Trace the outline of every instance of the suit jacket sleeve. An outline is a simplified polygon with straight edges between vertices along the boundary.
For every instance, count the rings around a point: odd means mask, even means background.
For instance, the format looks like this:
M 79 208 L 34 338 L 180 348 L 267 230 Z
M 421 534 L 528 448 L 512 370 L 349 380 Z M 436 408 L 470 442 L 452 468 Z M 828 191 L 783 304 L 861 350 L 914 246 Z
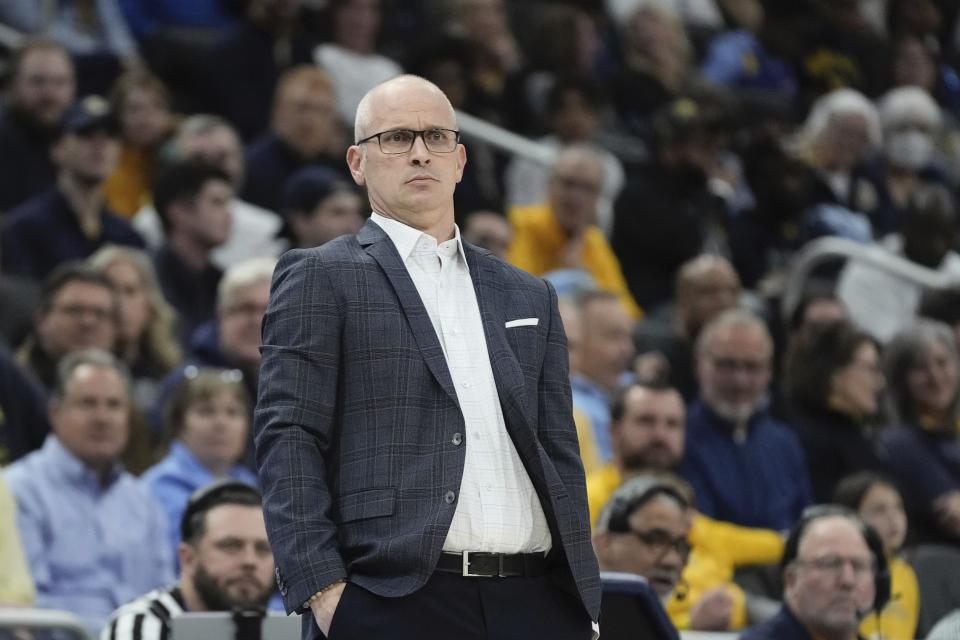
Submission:
M 346 576 L 345 565 L 338 551 L 336 525 L 332 518 L 333 506 L 327 480 L 327 461 L 335 435 L 340 357 L 340 336 L 343 323 L 342 309 L 330 276 L 330 267 L 317 252 L 290 251 L 282 256 L 274 274 L 270 303 L 263 325 L 262 357 L 255 422 L 256 455 L 266 523 L 275 558 L 277 581 L 288 613 L 299 609 L 306 600 L 323 587 Z
M 563 328 L 554 288 L 548 282 L 550 313 L 550 321 L 545 354 L 538 387 L 539 403 L 538 438 L 561 480 L 570 503 L 568 513 L 560 516 L 572 519 L 569 529 L 571 538 L 565 548 L 576 556 L 566 558 L 575 576 L 589 577 L 581 587 L 586 590 L 583 595 L 588 610 L 595 619 L 599 605 L 599 571 L 590 540 L 591 531 L 583 465 L 581 460 L 578 439 L 572 413 L 572 402 L 569 378 L 569 361 L 566 338 Z
M 569 359 L 566 347 L 566 339 L 559 313 L 555 290 L 548 284 L 550 296 L 550 321 L 544 360 L 539 383 L 539 438 L 562 480 L 571 499 L 583 503 L 576 508 L 583 507 L 582 514 L 588 513 L 583 465 L 580 457 L 579 444 L 573 417 L 571 392 L 569 380 Z

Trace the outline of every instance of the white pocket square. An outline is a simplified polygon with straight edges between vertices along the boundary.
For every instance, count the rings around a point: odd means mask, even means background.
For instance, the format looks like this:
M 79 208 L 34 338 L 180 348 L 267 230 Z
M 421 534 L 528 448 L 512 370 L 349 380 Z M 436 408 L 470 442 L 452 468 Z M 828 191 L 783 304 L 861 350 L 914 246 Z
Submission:
M 524 318 L 508 321 L 505 324 L 505 328 L 511 328 L 523 326 L 537 326 L 539 322 L 539 318 Z

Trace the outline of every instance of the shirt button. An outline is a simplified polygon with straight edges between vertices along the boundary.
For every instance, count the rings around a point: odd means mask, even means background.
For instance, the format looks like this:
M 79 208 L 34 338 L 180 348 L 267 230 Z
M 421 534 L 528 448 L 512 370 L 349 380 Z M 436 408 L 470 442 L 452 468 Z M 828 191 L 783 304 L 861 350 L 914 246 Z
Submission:
M 458 432 L 454 434 L 451 442 L 455 445 L 459 445 L 463 442 L 462 434 Z
M 456 497 L 455 492 L 451 490 L 446 493 L 444 497 L 444 501 L 448 504 L 452 504 L 455 501 Z
M 466 388 L 470 388 L 471 386 L 471 382 L 469 381 L 464 381 L 462 384 L 462 386 Z

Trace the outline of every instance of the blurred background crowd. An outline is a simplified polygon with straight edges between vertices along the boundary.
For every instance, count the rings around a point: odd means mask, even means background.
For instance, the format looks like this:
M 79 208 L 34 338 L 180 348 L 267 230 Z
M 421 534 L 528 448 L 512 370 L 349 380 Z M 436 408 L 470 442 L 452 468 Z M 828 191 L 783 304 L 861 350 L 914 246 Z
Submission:
M 879 532 L 892 569 L 894 598 L 862 630 L 891 638 L 919 638 L 960 603 L 960 244 L 957 204 L 960 173 L 960 0 L 6 0 L 0 6 L 0 425 L 0 462 L 13 500 L 0 499 L 0 602 L 67 609 L 98 630 L 116 607 L 176 575 L 180 517 L 191 492 L 222 476 L 256 485 L 250 430 L 259 361 L 260 328 L 276 257 L 288 248 L 317 246 L 363 226 L 369 207 L 345 167 L 356 105 L 370 87 L 406 71 L 440 85 L 457 110 L 502 129 L 493 135 L 460 122 L 469 160 L 454 199 L 462 236 L 556 286 L 569 344 L 573 401 L 601 567 L 648 575 L 679 629 L 737 630 L 768 620 L 779 597 L 783 535 L 810 505 L 838 501 L 859 512 Z M 686 549 L 631 536 L 632 544 L 661 549 L 650 562 L 632 559 L 610 540 L 620 534 L 601 510 L 625 480 L 653 471 L 684 496 Z M 843 250 L 800 272 L 798 257 L 825 238 L 841 238 Z M 64 542 L 61 525 L 90 532 Z M 100 550 L 78 559 L 78 543 Z M 502 132 L 527 139 L 505 146 Z M 101 381 L 87 369 L 115 371 Z

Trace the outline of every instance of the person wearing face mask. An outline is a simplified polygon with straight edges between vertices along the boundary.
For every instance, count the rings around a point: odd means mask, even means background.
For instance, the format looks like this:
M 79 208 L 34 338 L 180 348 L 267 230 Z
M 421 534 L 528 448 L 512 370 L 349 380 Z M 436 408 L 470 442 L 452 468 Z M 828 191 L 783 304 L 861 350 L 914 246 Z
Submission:
M 875 206 L 863 212 L 870 216 L 876 237 L 881 237 L 901 230 L 907 205 L 914 192 L 925 184 L 950 185 L 945 170 L 938 161 L 935 140 L 942 127 L 942 110 L 926 90 L 913 86 L 893 88 L 878 100 L 877 107 L 883 139 L 881 152 L 865 170 L 865 176 L 872 184 L 876 193 Z

